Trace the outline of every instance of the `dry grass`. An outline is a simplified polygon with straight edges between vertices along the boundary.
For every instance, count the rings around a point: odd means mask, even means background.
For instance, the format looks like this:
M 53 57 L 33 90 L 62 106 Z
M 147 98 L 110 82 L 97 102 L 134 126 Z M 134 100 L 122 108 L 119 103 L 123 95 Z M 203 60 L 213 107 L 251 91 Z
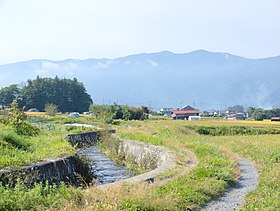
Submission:
M 45 116 L 46 114 L 46 112 L 23 112 L 27 115 L 32 116 Z

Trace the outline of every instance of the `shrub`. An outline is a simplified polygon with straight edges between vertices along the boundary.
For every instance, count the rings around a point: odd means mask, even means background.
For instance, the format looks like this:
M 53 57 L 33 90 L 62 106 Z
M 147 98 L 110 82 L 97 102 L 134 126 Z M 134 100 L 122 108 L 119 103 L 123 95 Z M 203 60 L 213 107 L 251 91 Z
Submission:
M 143 106 L 140 108 L 133 107 L 129 106 L 123 106 L 115 104 L 110 106 L 106 105 L 91 105 L 89 109 L 97 118 L 98 119 L 102 120 L 104 123 L 109 124 L 113 124 L 115 119 L 132 120 L 143 120 L 148 119 L 148 116 L 149 112 L 148 108 Z
M 46 104 L 45 107 L 45 111 L 47 115 L 51 116 L 55 116 L 56 114 L 57 112 L 58 114 L 58 106 L 54 104 Z
M 26 118 L 27 118 L 23 111 L 19 109 L 17 101 L 17 99 L 15 99 L 11 105 L 12 108 L 10 109 L 9 114 L 6 115 L 1 122 L 2 123 L 6 125 L 10 125 L 14 127 L 16 131 L 17 134 L 22 135 L 26 135 L 31 136 L 36 135 L 38 134 L 40 130 L 36 127 L 29 124 L 25 122 Z

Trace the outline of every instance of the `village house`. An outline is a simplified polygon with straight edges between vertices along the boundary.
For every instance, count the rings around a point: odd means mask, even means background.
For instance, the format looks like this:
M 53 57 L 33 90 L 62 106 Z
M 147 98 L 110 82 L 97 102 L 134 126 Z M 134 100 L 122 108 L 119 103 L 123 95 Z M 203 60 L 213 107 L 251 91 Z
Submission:
M 158 110 L 158 113 L 163 115 L 164 116 L 171 116 L 173 109 L 174 108 L 161 108 L 159 112 Z
M 225 119 L 230 120 L 245 120 L 245 116 L 241 113 L 236 113 L 238 114 L 232 114 L 225 117 Z
M 178 119 L 187 120 L 188 120 L 190 116 L 199 116 L 199 111 L 188 105 L 189 106 L 185 106 L 180 109 L 174 110 L 172 111 L 172 115 L 171 115 L 174 120 Z
M 271 121 L 280 121 L 280 117 L 271 117 Z

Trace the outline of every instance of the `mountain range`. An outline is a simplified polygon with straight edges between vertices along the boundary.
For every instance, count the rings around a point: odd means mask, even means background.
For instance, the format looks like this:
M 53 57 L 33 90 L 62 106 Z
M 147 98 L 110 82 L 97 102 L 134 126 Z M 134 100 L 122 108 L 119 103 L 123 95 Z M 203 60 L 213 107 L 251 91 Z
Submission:
M 105 104 L 111 104 L 116 101 L 119 104 L 127 104 L 137 106 L 143 105 L 150 106 L 154 108 L 167 107 L 178 107 L 188 104 L 196 107 L 201 110 L 213 108 L 219 109 L 227 106 L 236 105 L 263 107 L 280 107 L 280 85 L 279 81 L 280 77 L 280 56 L 258 59 L 250 59 L 226 53 L 218 52 L 211 52 L 203 50 L 199 50 L 188 53 L 179 54 L 167 51 L 152 53 L 142 53 L 114 59 L 93 59 L 95 58 L 81 60 L 75 59 L 69 59 L 61 61 L 42 60 L 44 59 L 26 61 L 9 64 L 0 65 L 0 87 L 4 87 L 12 84 L 21 84 L 27 81 L 27 79 L 35 79 L 38 75 L 41 77 L 52 77 L 57 76 L 63 78 L 72 78 L 76 77 L 79 81 L 83 82 L 88 92 L 92 96 L 94 103 Z

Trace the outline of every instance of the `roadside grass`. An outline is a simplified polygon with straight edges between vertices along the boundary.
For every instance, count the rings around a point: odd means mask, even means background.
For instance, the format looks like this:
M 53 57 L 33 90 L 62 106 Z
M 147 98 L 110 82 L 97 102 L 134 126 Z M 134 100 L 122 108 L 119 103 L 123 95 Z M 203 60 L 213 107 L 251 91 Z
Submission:
M 216 145 L 245 157 L 254 162 L 255 162 L 257 170 L 259 174 L 259 183 L 256 189 L 251 192 L 246 198 L 246 203 L 241 210 L 280 210 L 280 135 L 260 135 L 258 136 L 243 136 L 217 137 L 213 137 L 213 141 Z

